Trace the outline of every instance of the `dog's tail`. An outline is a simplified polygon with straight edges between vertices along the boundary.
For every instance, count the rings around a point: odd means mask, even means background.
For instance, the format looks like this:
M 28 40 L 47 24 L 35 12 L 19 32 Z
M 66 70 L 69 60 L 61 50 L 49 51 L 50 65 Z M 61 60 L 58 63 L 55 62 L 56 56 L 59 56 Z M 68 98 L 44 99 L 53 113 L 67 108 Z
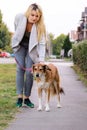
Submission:
M 61 87 L 59 87 L 56 91 L 56 88 L 55 87 L 51 87 L 50 90 L 52 96 L 55 96 L 57 94 L 57 90 L 59 94 L 65 94 L 65 92 L 63 88 Z
M 59 90 L 61 94 L 65 94 L 64 90 L 61 86 L 60 89 L 61 90 Z

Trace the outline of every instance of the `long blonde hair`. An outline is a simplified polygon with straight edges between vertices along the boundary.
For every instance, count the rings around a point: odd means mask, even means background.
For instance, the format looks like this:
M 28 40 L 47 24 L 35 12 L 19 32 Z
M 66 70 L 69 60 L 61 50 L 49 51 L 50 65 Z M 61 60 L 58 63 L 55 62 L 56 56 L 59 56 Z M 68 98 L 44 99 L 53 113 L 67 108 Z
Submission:
M 41 15 L 40 16 L 39 20 L 36 24 L 37 29 L 37 33 L 38 41 L 40 41 L 42 36 L 44 35 L 46 40 L 46 30 L 44 22 L 43 13 L 41 7 L 35 3 L 30 5 L 25 13 L 25 16 L 28 18 L 30 16 L 31 12 L 35 6 L 37 12 Z

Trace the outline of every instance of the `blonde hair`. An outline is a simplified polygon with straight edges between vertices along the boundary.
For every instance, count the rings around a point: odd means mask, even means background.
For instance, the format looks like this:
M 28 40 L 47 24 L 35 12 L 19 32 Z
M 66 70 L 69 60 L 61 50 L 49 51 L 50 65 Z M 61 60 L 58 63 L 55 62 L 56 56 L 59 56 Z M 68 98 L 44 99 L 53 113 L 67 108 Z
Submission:
M 37 31 L 38 41 L 40 41 L 42 36 L 44 35 L 46 40 L 46 31 L 44 22 L 43 13 L 41 7 L 35 3 L 30 5 L 25 13 L 25 15 L 28 19 L 29 15 L 30 17 L 31 11 L 35 9 L 37 12 L 38 14 L 39 12 L 40 17 L 37 23 L 36 22 Z

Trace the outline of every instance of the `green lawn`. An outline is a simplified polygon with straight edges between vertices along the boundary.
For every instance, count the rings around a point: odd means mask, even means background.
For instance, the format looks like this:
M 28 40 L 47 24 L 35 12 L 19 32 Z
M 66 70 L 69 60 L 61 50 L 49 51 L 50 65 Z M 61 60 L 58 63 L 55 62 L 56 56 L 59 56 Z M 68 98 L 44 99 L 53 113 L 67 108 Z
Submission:
M 17 112 L 17 109 L 15 104 L 16 100 L 16 92 L 15 83 L 16 69 L 16 65 L 14 64 L 0 64 L 0 130 L 3 130 L 6 126 L 7 128 L 8 123 L 14 118 L 14 113 Z

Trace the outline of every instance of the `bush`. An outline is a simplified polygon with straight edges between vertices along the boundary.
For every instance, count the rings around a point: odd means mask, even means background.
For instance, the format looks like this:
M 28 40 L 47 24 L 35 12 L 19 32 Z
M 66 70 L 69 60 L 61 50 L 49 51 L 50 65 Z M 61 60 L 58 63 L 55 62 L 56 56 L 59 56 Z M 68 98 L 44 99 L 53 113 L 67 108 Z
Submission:
M 73 60 L 74 64 L 78 65 L 83 71 L 87 71 L 87 40 L 83 41 L 79 43 L 73 45 Z

